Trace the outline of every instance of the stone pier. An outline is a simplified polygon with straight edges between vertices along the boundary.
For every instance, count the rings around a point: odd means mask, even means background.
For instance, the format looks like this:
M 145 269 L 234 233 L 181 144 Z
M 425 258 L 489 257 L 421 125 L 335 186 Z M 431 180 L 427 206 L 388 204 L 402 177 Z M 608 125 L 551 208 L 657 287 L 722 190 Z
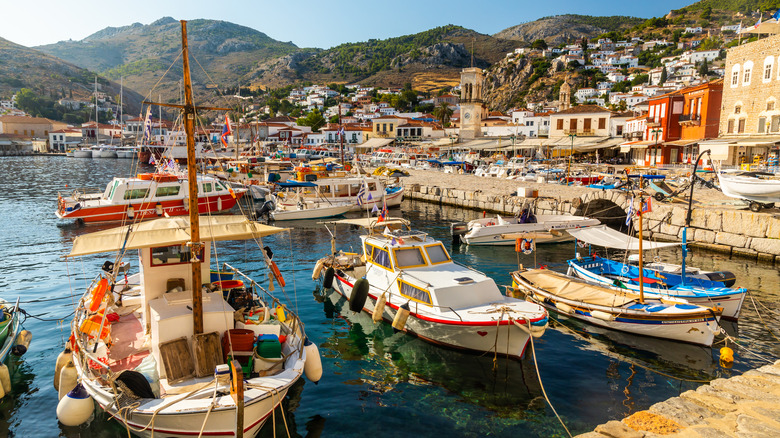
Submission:
M 491 178 L 482 178 L 471 175 L 446 174 L 432 171 L 412 171 L 412 176 L 402 180 L 406 198 L 511 216 L 525 205 L 534 205 L 538 214 L 553 213 L 564 213 L 596 217 L 604 221 L 624 221 L 631 202 L 630 194 L 620 190 L 605 190 L 576 186 L 566 186 L 554 184 L 542 184 Z M 756 213 L 736 208 L 731 200 L 715 189 L 696 189 L 694 196 L 699 206 L 694 205 L 687 239 L 692 247 L 770 263 L 780 263 L 780 211 L 776 208 Z M 670 241 L 680 241 L 687 216 L 687 203 L 668 203 L 652 200 L 652 211 L 644 215 L 644 229 L 650 228 L 649 238 Z M 526 198 L 515 195 L 519 186 L 538 190 L 539 198 Z M 634 212 L 639 206 L 639 199 L 634 199 Z M 720 201 L 722 205 L 711 205 Z
M 620 421 L 613 421 L 597 426 L 593 432 L 579 435 L 580 438 L 646 438 L 662 436 L 681 437 L 780 437 L 780 361 L 728 379 L 716 379 L 694 390 L 687 391 L 666 401 L 654 404 L 649 409 L 638 412 Z

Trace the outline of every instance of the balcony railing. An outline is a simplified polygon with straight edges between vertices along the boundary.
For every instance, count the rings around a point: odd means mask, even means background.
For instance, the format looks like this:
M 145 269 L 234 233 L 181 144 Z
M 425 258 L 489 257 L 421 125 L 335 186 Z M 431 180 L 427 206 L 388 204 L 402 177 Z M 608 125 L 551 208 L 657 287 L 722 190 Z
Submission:
M 573 134 L 577 136 L 596 136 L 595 131 L 591 130 L 577 129 L 579 130 L 564 130 L 564 135 L 571 135 Z
M 679 123 L 682 125 L 690 125 L 699 126 L 701 122 L 701 117 L 697 114 L 683 114 L 679 116 Z

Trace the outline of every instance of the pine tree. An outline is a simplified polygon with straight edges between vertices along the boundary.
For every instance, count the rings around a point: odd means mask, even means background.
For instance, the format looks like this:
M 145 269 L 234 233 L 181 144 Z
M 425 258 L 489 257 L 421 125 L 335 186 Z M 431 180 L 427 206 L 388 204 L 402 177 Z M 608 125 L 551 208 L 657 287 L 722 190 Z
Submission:
M 700 76 L 704 77 L 708 75 L 709 74 L 708 65 L 707 59 L 705 58 L 702 62 L 699 70 Z
M 659 83 L 659 85 L 661 85 L 666 82 L 667 78 L 667 71 L 665 67 L 663 67 Z

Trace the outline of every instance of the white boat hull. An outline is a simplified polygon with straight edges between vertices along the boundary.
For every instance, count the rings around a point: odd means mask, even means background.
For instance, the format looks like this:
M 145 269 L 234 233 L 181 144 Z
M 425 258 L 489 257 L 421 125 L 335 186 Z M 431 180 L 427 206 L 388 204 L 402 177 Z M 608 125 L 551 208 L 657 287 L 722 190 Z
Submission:
M 295 220 L 312 219 L 316 219 L 332 217 L 342 215 L 347 212 L 352 210 L 352 205 L 348 204 L 340 205 L 324 206 L 301 209 L 293 209 L 275 210 L 270 213 L 274 221 Z
M 517 220 L 511 217 L 506 223 L 502 223 L 496 218 L 484 218 L 474 220 L 468 223 L 468 232 L 460 237 L 464 242 L 470 245 L 514 245 L 518 237 L 528 234 L 530 238 L 536 238 L 533 233 L 549 233 L 553 231 L 553 235 L 540 236 L 537 243 L 553 243 L 569 241 L 574 238 L 562 230 L 591 226 L 601 224 L 598 220 L 579 216 L 559 215 L 538 215 L 536 223 L 510 223 Z
M 410 315 L 406 323 L 404 331 L 434 344 L 445 346 L 451 348 L 479 352 L 496 353 L 500 355 L 516 358 L 522 358 L 528 343 L 530 335 L 524 330 L 513 324 L 498 325 L 494 322 L 478 323 L 470 323 L 465 321 L 446 319 L 439 319 L 433 316 L 424 315 L 415 311 L 416 304 L 412 301 Z M 333 289 L 346 299 L 350 297 L 355 279 L 346 277 L 334 276 Z M 383 321 L 392 322 L 395 317 L 398 307 L 409 300 L 395 300 L 391 297 L 384 306 Z M 377 300 L 382 291 L 371 286 L 363 311 L 371 315 Z M 502 314 L 498 313 L 496 319 Z
M 93 156 L 93 151 L 91 150 L 77 150 L 73 151 L 73 157 L 76 158 L 92 158 Z
M 750 177 L 729 175 L 725 174 L 718 174 L 718 177 L 721 189 L 724 194 L 730 197 L 765 203 L 775 203 L 780 202 L 780 180 L 763 179 Z

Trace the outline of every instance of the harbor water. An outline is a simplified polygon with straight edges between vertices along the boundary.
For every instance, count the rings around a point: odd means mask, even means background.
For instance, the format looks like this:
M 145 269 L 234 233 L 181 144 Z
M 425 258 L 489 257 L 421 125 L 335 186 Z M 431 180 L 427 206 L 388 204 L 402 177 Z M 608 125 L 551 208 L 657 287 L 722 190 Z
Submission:
M 311 277 L 314 262 L 330 250 L 330 234 L 314 220 L 283 223 L 291 230 L 265 239 L 288 283 L 283 293 L 304 322 L 307 335 L 319 346 L 325 371 L 318 386 L 302 379 L 293 387 L 283 405 L 258 436 L 347 436 L 566 436 L 544 397 L 545 392 L 572 434 L 586 432 L 611 419 L 619 419 L 713 379 L 737 375 L 780 358 L 777 327 L 780 308 L 780 275 L 776 267 L 694 250 L 688 260 L 692 266 L 735 272 L 738 285 L 750 289 L 739 323 L 723 323 L 723 328 L 738 341 L 733 368 L 724 368 L 717 360 L 723 337 L 712 349 L 612 332 L 553 317 L 550 328 L 535 343 L 535 360 L 530 350 L 522 361 L 460 352 L 434 346 L 403 333 L 395 333 L 387 323 L 373 324 L 369 315 L 349 313 L 344 302 L 319 289 Z M 123 426 L 100 412 L 84 427 L 64 427 L 56 419 L 57 392 L 53 389 L 54 363 L 69 334 L 70 316 L 78 297 L 110 253 L 66 262 L 64 258 L 75 236 L 107 227 L 61 222 L 54 215 L 58 192 L 64 194 L 80 188 L 101 192 L 111 178 L 137 172 L 129 160 L 34 156 L 0 158 L 0 297 L 10 302 L 21 296 L 22 307 L 30 316 L 23 325 L 35 335 L 27 355 L 11 359 L 13 391 L 0 401 L 0 435 L 27 436 L 106 437 L 127 436 Z M 584 249 L 570 243 L 541 246 L 535 255 L 517 255 L 512 247 L 471 247 L 450 244 L 449 223 L 476 218 L 481 213 L 407 200 L 389 214 L 410 219 L 414 227 L 444 241 L 456 261 L 491 275 L 500 286 L 511 283 L 509 274 L 519 263 L 565 270 L 565 260 Z M 257 247 L 251 242 L 224 242 L 219 245 L 219 258 L 256 278 L 268 278 Z M 340 248 L 346 244 L 358 249 L 358 230 L 340 230 L 337 239 Z M 664 261 L 678 262 L 680 249 L 650 254 Z

